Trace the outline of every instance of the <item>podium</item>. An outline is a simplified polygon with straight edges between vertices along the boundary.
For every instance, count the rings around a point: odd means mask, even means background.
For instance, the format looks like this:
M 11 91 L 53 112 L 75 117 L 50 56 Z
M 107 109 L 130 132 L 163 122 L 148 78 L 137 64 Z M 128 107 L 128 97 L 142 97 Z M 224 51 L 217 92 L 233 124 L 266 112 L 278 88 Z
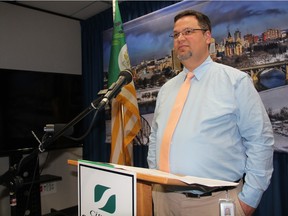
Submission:
M 111 164 L 114 169 L 120 169 L 128 171 L 136 172 L 137 183 L 136 188 L 137 186 L 137 216 L 149 216 L 153 215 L 152 194 L 152 185 L 155 184 L 179 186 L 191 187 L 191 189 L 201 186 L 202 190 L 204 188 L 208 190 L 213 190 L 213 188 L 226 187 L 237 186 L 238 183 L 218 180 L 201 178 L 189 176 L 178 176 L 160 171 L 156 170 L 151 170 L 144 168 L 126 166 Z M 78 166 L 78 161 L 72 160 L 68 160 L 68 164 L 71 165 Z
M 161 184 L 165 184 L 167 183 L 167 179 L 156 177 L 152 177 L 148 175 L 143 174 L 139 173 L 141 174 L 137 174 L 137 216 L 149 216 L 153 215 L 152 198 L 152 184 L 157 183 Z M 68 160 L 68 165 L 78 166 L 78 161 L 72 160 Z

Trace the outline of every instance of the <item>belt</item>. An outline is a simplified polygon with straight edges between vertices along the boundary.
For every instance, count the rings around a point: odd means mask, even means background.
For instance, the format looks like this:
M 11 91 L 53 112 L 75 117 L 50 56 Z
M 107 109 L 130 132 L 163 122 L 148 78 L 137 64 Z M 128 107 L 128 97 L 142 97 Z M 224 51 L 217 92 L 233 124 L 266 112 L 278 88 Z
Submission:
M 222 187 L 214 189 L 210 191 L 205 192 L 201 194 L 197 194 L 189 192 L 184 192 L 180 193 L 182 194 L 189 198 L 199 198 L 207 196 L 211 196 L 213 194 L 211 193 L 222 191 L 226 191 L 236 188 L 236 186 L 232 186 L 230 187 Z

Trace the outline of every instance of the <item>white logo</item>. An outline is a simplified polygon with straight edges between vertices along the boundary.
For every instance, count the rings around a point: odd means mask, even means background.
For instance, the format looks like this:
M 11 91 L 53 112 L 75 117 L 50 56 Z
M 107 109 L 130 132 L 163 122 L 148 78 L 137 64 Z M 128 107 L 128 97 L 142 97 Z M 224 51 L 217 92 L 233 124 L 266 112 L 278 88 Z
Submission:
M 130 68 L 130 61 L 128 53 L 127 44 L 126 44 L 121 48 L 118 58 L 118 63 L 120 71 L 124 70 L 125 69 Z

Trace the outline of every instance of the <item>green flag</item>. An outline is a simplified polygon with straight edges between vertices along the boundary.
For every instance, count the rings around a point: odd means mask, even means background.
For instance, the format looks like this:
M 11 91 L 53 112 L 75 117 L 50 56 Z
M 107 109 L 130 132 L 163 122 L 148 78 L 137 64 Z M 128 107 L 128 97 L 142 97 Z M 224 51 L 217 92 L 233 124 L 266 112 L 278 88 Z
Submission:
M 111 47 L 110 58 L 109 66 L 108 79 L 108 86 L 110 86 L 113 82 L 117 81 L 120 71 L 124 70 L 125 69 L 130 68 L 130 61 L 127 48 L 122 22 L 121 15 L 119 10 L 118 1 L 116 0 L 115 3 L 115 11 L 113 11 L 114 26 L 113 27 L 113 35 Z
M 140 117 L 137 100 L 136 92 L 133 81 L 129 84 L 124 86 L 121 91 L 119 95 L 112 101 L 111 108 L 111 151 L 110 162 L 119 164 L 132 165 L 132 156 L 131 143 L 139 131 L 141 127 L 140 122 Z M 113 17 L 114 22 L 113 35 L 111 47 L 109 67 L 108 80 L 108 86 L 110 86 L 113 82 L 117 81 L 120 72 L 126 69 L 130 69 L 130 62 L 122 24 L 122 21 L 119 9 L 118 2 L 115 0 L 113 3 Z

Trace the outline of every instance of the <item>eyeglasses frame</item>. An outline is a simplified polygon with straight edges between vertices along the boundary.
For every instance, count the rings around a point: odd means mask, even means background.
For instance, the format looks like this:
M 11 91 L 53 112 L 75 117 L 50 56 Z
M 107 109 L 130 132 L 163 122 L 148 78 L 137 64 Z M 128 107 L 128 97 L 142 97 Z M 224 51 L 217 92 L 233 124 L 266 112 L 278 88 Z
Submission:
M 188 36 L 192 34 L 196 31 L 199 30 L 204 31 L 204 32 L 208 30 L 209 29 L 197 28 L 186 28 L 180 32 L 174 32 L 169 35 L 169 37 L 171 37 L 175 40 L 179 38 L 180 36 L 181 35 L 185 37 L 186 36 Z M 187 32 L 191 31 L 190 32 L 190 33 Z

